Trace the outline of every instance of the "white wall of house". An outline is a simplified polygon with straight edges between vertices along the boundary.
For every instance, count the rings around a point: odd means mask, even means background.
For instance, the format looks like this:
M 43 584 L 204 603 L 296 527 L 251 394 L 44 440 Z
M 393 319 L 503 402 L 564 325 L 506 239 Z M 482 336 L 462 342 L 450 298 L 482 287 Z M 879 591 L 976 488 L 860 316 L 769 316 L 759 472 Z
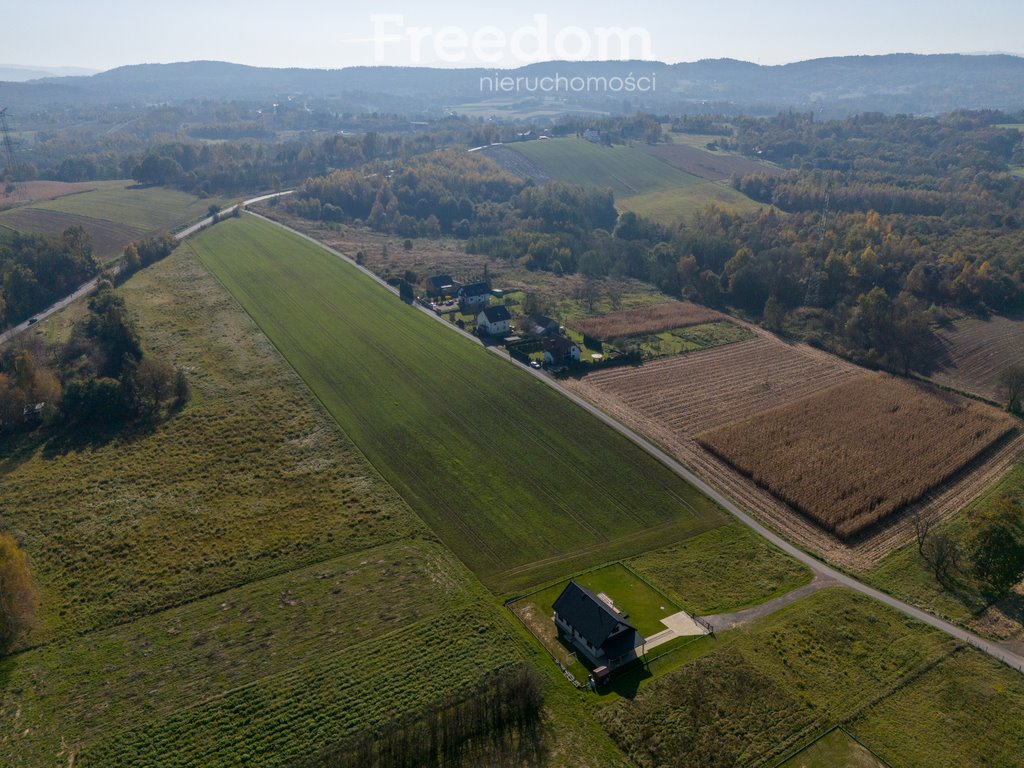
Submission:
M 509 333 L 510 329 L 510 322 L 506 320 L 499 321 L 492 323 L 487 320 L 485 313 L 482 312 L 478 314 L 476 321 L 478 328 L 488 335 L 504 335 Z

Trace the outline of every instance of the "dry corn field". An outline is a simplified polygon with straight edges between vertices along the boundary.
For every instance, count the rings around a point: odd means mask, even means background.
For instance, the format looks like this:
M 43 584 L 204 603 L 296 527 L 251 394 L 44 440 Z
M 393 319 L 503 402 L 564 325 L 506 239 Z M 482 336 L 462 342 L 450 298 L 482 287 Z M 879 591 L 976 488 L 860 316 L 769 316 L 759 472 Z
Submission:
M 586 318 L 572 320 L 572 327 L 579 332 L 598 339 L 605 340 L 642 334 L 650 334 L 694 325 L 730 319 L 727 316 L 703 306 L 687 302 L 672 302 L 654 306 Z
M 758 415 L 699 435 L 699 442 L 795 508 L 846 539 L 913 502 L 954 475 L 1016 427 L 1012 418 L 987 406 L 881 373 L 863 376 Z
M 873 376 L 863 369 L 805 345 L 790 345 L 756 328 L 759 334 L 755 339 L 682 356 L 660 359 L 641 366 L 602 370 L 578 379 L 564 379 L 563 385 L 654 441 L 763 521 L 799 545 L 844 568 L 856 571 L 870 568 L 888 553 L 914 539 L 912 511 L 935 521 L 947 519 L 989 487 L 1024 455 L 1024 432 L 1000 443 L 980 466 L 928 494 L 885 523 L 863 531 L 854 541 L 845 541 L 804 515 L 796 514 L 790 506 L 702 446 L 695 436 L 795 401 L 839 384 Z

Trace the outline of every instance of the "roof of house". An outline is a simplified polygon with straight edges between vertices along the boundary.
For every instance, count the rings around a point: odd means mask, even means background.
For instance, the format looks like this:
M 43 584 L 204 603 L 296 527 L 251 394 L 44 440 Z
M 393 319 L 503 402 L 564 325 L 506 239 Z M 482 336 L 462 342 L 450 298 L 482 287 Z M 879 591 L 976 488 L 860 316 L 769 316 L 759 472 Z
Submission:
M 568 355 L 575 344 L 572 340 L 564 336 L 548 336 L 543 341 L 543 350 L 550 353 L 554 356 L 564 356 Z
M 453 285 L 453 281 L 450 275 L 445 274 L 434 276 L 429 278 L 430 286 L 436 289 L 439 289 L 444 287 Z
M 608 656 L 613 658 L 627 652 L 643 642 L 641 637 L 634 627 L 593 592 L 571 580 L 553 605 L 554 612 L 564 621 L 571 626 L 594 647 L 603 649 Z
M 490 293 L 490 288 L 486 282 L 466 284 L 460 290 L 460 295 L 466 297 L 485 295 Z
M 532 324 L 543 329 L 555 327 L 559 326 L 558 322 L 551 318 L 540 314 L 529 315 L 528 319 Z
M 488 323 L 493 323 L 510 320 L 511 317 L 506 306 L 501 304 L 485 307 L 481 312 L 485 317 Z

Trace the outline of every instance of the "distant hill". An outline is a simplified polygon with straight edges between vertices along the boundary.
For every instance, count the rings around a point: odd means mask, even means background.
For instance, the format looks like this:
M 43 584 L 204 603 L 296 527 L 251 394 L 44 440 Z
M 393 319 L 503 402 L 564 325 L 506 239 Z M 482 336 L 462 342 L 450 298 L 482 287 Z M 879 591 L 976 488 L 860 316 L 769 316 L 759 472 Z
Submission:
M 76 67 L 56 67 L 28 66 L 13 64 L 0 63 L 0 81 L 19 82 L 51 77 L 76 76 L 85 76 L 97 74 L 99 70 Z
M 0 83 L 0 104 L 28 107 L 72 103 L 84 104 L 185 102 L 202 99 L 264 101 L 289 97 L 336 102 L 338 110 L 390 109 L 437 109 L 465 103 L 537 99 L 537 91 L 489 92 L 481 87 L 483 77 L 535 78 L 559 74 L 569 78 L 642 76 L 654 78 L 654 90 L 645 92 L 602 89 L 556 94 L 568 104 L 606 111 L 650 110 L 680 112 L 723 110 L 749 113 L 772 112 L 782 109 L 815 110 L 827 116 L 869 111 L 933 114 L 963 108 L 1024 109 L 1024 58 L 1007 55 L 893 55 L 828 58 L 776 66 L 765 66 L 725 59 L 671 65 L 659 62 L 545 62 L 513 70 L 359 67 L 331 70 L 256 67 L 209 61 L 124 66 L 87 77 L 52 77 L 25 83 Z

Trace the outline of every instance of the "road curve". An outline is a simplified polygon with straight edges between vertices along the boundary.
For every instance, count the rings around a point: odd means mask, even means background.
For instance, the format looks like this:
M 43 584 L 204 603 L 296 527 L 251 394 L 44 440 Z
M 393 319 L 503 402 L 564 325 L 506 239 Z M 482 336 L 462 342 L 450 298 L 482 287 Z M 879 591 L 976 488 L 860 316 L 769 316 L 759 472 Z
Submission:
M 487 348 L 504 360 L 519 367 L 556 391 L 627 438 L 719 504 L 741 522 L 783 551 L 812 569 L 816 580 L 826 580 L 845 586 L 974 647 L 1024 674 L 1024 657 L 996 642 L 990 641 L 861 582 L 855 578 L 828 565 L 809 553 L 795 546 L 759 522 L 718 490 L 640 434 L 563 387 L 551 376 L 512 359 L 500 348 L 487 346 L 477 337 L 454 326 L 427 308 L 414 303 L 416 308 L 448 328 Z M 397 291 L 368 269 L 355 263 L 353 259 L 313 238 L 286 225 L 255 213 L 249 212 L 313 243 L 357 268 L 376 282 L 397 295 Z
M 100 276 L 96 276 L 83 284 L 72 293 L 34 315 L 32 319 L 36 321 L 41 320 L 62 309 L 77 299 L 90 293 L 98 283 Z M 172 235 L 176 240 L 181 241 L 213 223 L 215 216 L 209 216 Z M 36 323 L 27 320 L 0 333 L 0 345 L 20 334 Z M 293 190 L 262 195 L 245 201 L 241 203 L 243 207 L 277 197 L 291 194 Z M 238 206 L 233 205 L 217 214 L 219 216 L 231 215 Z M 120 271 L 120 265 L 115 265 L 109 271 L 115 275 Z

